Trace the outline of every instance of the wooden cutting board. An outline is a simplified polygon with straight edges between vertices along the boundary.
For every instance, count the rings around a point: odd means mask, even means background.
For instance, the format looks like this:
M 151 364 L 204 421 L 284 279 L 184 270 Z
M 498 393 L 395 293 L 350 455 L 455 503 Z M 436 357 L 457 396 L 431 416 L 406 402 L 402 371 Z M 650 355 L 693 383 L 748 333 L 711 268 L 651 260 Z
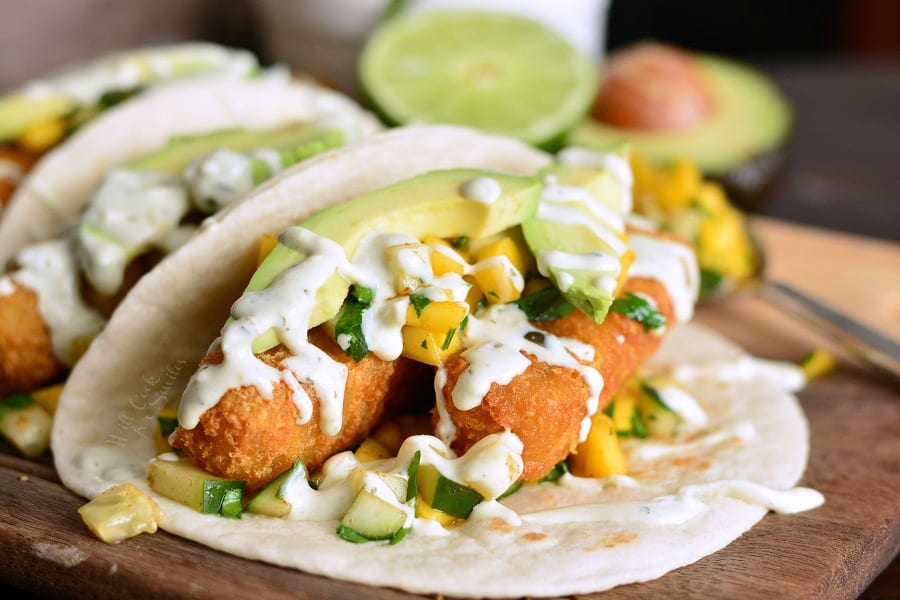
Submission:
M 769 515 L 744 536 L 716 554 L 650 582 L 625 586 L 588 598 L 855 598 L 897 553 L 900 543 L 900 399 L 896 385 L 876 377 L 858 362 L 841 354 L 839 371 L 812 383 L 798 395 L 811 423 L 811 460 L 802 484 L 816 488 L 827 496 L 824 507 L 797 515 Z M 35 463 L 14 457 L 6 447 L 0 460 L 0 581 L 44 596 L 89 598 L 213 598 L 243 597 L 286 598 L 411 598 L 409 594 L 387 589 L 374 589 L 279 568 L 222 554 L 162 532 L 138 537 L 116 546 L 106 545 L 88 532 L 75 511 L 84 502 L 61 487 L 48 458 Z M 900 245 L 815 230 L 759 219 L 753 226 L 769 254 L 770 276 L 792 283 L 900 340 Z M 839 354 L 841 350 L 753 296 L 745 296 L 702 307 L 697 317 L 746 347 L 750 352 L 767 358 L 797 360 L 815 346 L 829 346 Z

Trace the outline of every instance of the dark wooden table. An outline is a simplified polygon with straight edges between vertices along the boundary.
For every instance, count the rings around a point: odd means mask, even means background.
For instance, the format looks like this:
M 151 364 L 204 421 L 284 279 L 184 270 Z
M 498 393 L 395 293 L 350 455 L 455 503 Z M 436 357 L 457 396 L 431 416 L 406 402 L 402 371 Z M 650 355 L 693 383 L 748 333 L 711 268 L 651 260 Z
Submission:
M 789 146 L 786 167 L 759 212 L 772 217 L 837 230 L 899 241 L 900 237 L 900 59 L 863 62 L 848 60 L 821 62 L 761 63 L 760 67 L 777 81 L 795 107 L 795 126 Z M 900 559 L 895 559 L 861 596 L 867 599 L 900 598 Z
M 786 170 L 760 210 L 765 216 L 891 240 L 900 240 L 900 61 L 892 63 L 769 63 L 761 66 L 780 83 L 796 108 L 797 122 L 789 148 Z M 91 580 L 65 583 L 65 568 L 44 574 L 33 572 L 12 573 L 0 567 L 0 582 L 8 582 L 0 591 L 10 591 L 10 582 L 36 597 L 83 596 L 98 597 Z M 0 473 L 6 486 L 18 485 L 24 473 L 36 488 L 54 489 L 55 474 L 48 460 L 30 462 L 9 457 L 8 447 L 0 447 Z M 46 522 L 20 523 L 28 533 L 52 532 L 55 528 L 78 527 L 77 517 L 68 510 L 79 501 L 52 494 L 44 508 L 50 516 Z M 866 599 L 900 598 L 900 563 L 896 559 L 861 594 Z M 0 525 L 17 525 L 20 508 L 12 505 L 0 508 Z M 327 589 L 349 598 L 366 591 L 348 584 Z M 161 538 L 135 542 L 152 549 L 170 543 Z M 282 576 L 278 568 L 263 566 L 274 582 Z M 190 556 L 202 554 L 194 545 L 179 546 Z M 870 581 L 876 572 L 857 575 L 856 581 Z M 240 560 L 222 557 L 226 564 L 240 565 Z M 231 582 L 238 585 L 243 576 L 234 572 Z M 890 398 L 890 392 L 881 391 L 881 399 Z M 752 535 L 743 544 L 754 544 Z M 158 595 L 167 594 L 164 585 Z M 323 586 L 317 592 L 328 593 Z M 54 512 L 52 502 L 59 504 Z M 315 594 L 315 588 L 304 593 Z M 896 527 L 896 522 L 884 526 Z

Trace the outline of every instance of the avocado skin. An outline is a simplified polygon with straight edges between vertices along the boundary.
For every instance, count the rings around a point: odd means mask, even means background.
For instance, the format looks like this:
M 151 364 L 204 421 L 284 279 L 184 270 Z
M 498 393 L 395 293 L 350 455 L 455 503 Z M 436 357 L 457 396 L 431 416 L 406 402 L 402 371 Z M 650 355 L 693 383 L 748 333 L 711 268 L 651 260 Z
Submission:
M 766 194 L 786 164 L 786 150 L 793 128 L 793 112 L 790 103 L 770 77 L 749 65 L 711 54 L 693 53 L 714 97 L 714 113 L 696 125 L 677 131 L 640 131 L 616 127 L 588 118 L 569 135 L 568 144 L 598 149 L 606 149 L 617 143 L 627 142 L 635 153 L 643 155 L 652 162 L 663 165 L 682 157 L 694 161 L 705 177 L 718 181 L 724 186 L 730 200 L 743 209 L 756 211 L 763 206 Z

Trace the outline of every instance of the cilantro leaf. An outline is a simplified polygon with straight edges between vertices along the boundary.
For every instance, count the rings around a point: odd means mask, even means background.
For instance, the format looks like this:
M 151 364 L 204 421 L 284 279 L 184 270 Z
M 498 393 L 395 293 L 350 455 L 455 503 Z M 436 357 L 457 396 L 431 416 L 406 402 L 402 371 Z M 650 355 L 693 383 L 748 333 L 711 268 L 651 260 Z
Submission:
M 627 292 L 624 298 L 619 298 L 614 301 L 610 307 L 610 311 L 619 313 L 642 324 L 645 331 L 648 331 L 662 327 L 666 325 L 666 317 L 647 300 L 631 292 Z
M 572 313 L 575 307 L 565 299 L 556 287 L 551 285 L 530 294 L 521 297 L 513 302 L 524 312 L 530 321 L 542 321 L 551 320 L 566 316 Z
M 409 297 L 411 303 L 415 310 L 417 317 L 421 317 L 422 312 L 426 306 L 428 306 L 432 301 L 428 298 L 420 294 L 411 294 Z

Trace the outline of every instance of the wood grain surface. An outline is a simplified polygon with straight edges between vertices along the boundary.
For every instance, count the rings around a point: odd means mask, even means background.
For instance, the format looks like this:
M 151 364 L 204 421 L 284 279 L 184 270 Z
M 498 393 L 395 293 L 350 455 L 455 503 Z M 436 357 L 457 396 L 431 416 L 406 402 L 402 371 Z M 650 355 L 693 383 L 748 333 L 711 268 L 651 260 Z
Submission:
M 824 492 L 827 504 L 813 511 L 795 515 L 769 515 L 747 533 L 720 552 L 651 582 L 625 586 L 583 598 L 624 599 L 655 597 L 706 598 L 856 598 L 897 553 L 900 543 L 900 397 L 896 385 L 879 378 L 851 357 L 842 357 L 838 371 L 812 383 L 798 395 L 811 424 L 811 459 L 802 483 Z M 410 598 L 408 594 L 390 589 L 373 589 L 227 556 L 162 532 L 138 537 L 118 545 L 106 545 L 88 532 L 75 511 L 84 502 L 60 486 L 48 458 L 33 462 L 14 457 L 6 449 L 0 459 L 0 581 L 40 596 L 83 598 L 247 598 Z M 900 245 L 861 239 L 760 219 L 753 224 L 769 255 L 772 275 L 820 295 L 859 318 L 896 333 L 899 324 L 898 311 Z M 759 356 L 794 361 L 816 346 L 837 347 L 755 297 L 744 295 L 701 308 L 698 317 Z M 830 269 L 817 267 L 826 256 Z

